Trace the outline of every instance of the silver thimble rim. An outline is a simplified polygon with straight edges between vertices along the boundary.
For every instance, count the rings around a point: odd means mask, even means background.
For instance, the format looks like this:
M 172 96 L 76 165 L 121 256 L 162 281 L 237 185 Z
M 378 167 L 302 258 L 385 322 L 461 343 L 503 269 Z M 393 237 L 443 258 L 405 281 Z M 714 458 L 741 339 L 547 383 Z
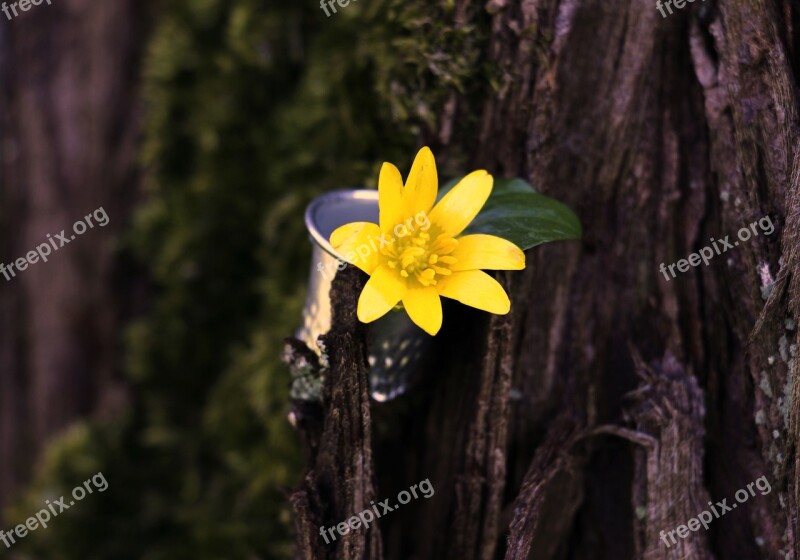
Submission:
M 319 196 L 312 200 L 307 207 L 305 213 L 305 225 L 313 241 L 322 249 L 327 253 L 336 258 L 343 258 L 333 248 L 327 238 L 320 232 L 317 222 L 317 214 L 321 209 L 334 203 L 355 200 L 378 201 L 378 191 L 367 189 L 343 189 L 329 192 Z

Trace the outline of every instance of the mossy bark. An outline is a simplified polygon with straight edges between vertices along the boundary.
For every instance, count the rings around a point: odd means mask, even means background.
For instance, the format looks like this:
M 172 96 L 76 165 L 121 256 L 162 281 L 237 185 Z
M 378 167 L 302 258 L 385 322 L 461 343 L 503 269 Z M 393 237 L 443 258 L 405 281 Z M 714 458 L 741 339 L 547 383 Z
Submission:
M 798 469 L 795 455 L 800 405 L 797 383 L 800 306 L 800 162 L 798 151 L 798 11 L 793 3 L 733 0 L 692 4 L 663 19 L 655 7 L 635 2 L 612 5 L 598 0 L 555 0 L 521 3 L 493 0 L 487 4 L 489 33 L 479 59 L 499 72 L 497 87 L 469 97 L 453 90 L 438 109 L 436 126 L 420 137 L 448 162 L 452 154 L 468 154 L 469 169 L 484 167 L 497 176 L 524 176 L 539 190 L 576 208 L 586 232 L 582 243 L 561 243 L 530 250 L 526 272 L 505 276 L 512 298 L 512 314 L 489 319 L 465 310 L 447 319 L 437 343 L 437 364 L 424 373 L 425 383 L 403 401 L 351 409 L 373 427 L 374 484 L 372 499 L 388 497 L 426 477 L 436 486 L 436 498 L 397 510 L 379 524 L 385 547 L 357 553 L 300 531 L 298 556 L 323 546 L 326 558 L 535 559 L 556 558 L 797 558 Z M 658 537 L 707 509 L 707 501 L 726 499 L 764 475 L 772 488 L 668 549 Z M 767 215 L 775 227 L 676 277 L 665 277 L 659 267 L 679 260 Z M 309 514 L 316 518 L 343 521 L 362 506 L 348 498 L 349 487 L 371 487 L 372 480 L 351 480 Z M 484 3 L 458 0 L 447 24 L 459 29 L 480 24 Z M 330 348 L 331 353 L 350 352 L 351 376 L 365 367 L 358 346 Z M 478 125 L 469 136 L 448 133 L 457 122 L 477 115 Z M 362 443 L 345 440 L 336 443 L 337 453 L 349 458 Z M 329 403 L 320 425 L 334 421 Z

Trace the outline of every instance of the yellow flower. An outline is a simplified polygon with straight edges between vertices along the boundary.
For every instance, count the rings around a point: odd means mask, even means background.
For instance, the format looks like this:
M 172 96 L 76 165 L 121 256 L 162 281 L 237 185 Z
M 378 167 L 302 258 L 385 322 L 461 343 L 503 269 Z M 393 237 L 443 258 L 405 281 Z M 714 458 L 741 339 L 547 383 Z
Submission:
M 334 249 L 347 260 L 371 276 L 359 298 L 357 314 L 360 321 L 368 323 L 380 318 L 401 302 L 414 323 L 431 335 L 435 335 L 440 329 L 442 322 L 441 296 L 457 300 L 466 305 L 497 314 L 507 314 L 511 308 L 509 298 L 500 284 L 480 269 L 497 270 L 519 270 L 525 267 L 525 254 L 514 244 L 502 238 L 483 234 L 460 236 L 484 205 L 492 190 L 493 177 L 484 170 L 475 171 L 466 176 L 434 206 L 438 191 L 438 180 L 434 157 L 429 148 L 425 147 L 418 152 L 404 187 L 400 171 L 391 163 L 383 163 L 379 178 L 379 225 L 367 222 L 354 222 L 340 227 L 332 233 L 330 241 Z

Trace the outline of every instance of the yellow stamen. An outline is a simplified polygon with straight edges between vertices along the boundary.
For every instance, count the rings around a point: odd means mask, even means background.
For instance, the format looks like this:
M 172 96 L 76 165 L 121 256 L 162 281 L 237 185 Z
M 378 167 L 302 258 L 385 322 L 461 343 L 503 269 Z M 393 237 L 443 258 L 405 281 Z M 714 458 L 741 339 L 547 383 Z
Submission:
M 429 231 L 418 231 L 412 236 L 406 236 L 395 240 L 392 246 L 381 247 L 380 251 L 386 259 L 386 263 L 389 268 L 399 272 L 400 277 L 413 282 L 417 282 L 422 286 L 433 286 L 437 284 L 437 277 L 451 275 L 450 266 L 456 262 L 455 258 L 449 255 L 458 245 L 458 241 L 445 233 L 437 233 L 434 238 Z

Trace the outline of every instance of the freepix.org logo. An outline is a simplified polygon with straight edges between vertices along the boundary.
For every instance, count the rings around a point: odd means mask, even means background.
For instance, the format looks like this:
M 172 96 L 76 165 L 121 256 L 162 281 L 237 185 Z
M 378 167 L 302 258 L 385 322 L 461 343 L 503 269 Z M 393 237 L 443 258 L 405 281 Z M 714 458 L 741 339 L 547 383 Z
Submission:
M 325 13 L 327 17 L 331 16 L 329 9 L 334 13 L 338 13 L 337 12 L 335 5 L 336 4 L 343 8 L 348 6 L 350 4 L 351 0 L 321 0 L 320 5 L 321 8 Z M 353 2 L 358 0 L 352 0 Z
M 343 536 L 360 528 L 369 529 L 370 524 L 378 518 L 399 508 L 399 504 L 389 505 L 390 499 L 385 499 L 376 505 L 374 501 L 370 501 L 371 508 L 366 509 L 342 522 L 330 527 L 320 526 L 320 534 L 327 544 L 337 540 L 336 533 Z M 401 491 L 397 497 L 397 501 L 402 505 L 408 504 L 412 500 L 420 497 L 417 493 L 418 488 L 422 497 L 427 499 L 433 496 L 436 491 L 428 478 L 416 484 L 412 485 L 409 489 Z M 380 504 L 381 511 L 377 508 Z
M 18 2 L 13 2 L 10 4 L 3 2 L 0 9 L 6 16 L 8 20 L 11 20 L 19 15 L 17 11 L 17 6 L 22 11 L 28 11 L 33 6 L 37 6 L 45 2 L 49 5 L 52 5 L 50 0 L 21 0 Z M 10 13 L 10 12 L 13 12 L 13 18 Z
M 695 268 L 702 263 L 707 266 L 713 258 L 739 246 L 740 242 L 745 242 L 759 235 L 759 230 L 766 236 L 770 235 L 776 230 L 770 216 L 765 216 L 740 229 L 737 233 L 739 241 L 729 242 L 730 234 L 719 240 L 710 237 L 711 245 L 700 249 L 697 253 L 693 253 L 686 258 L 666 266 L 665 263 L 661 263 L 659 269 L 669 283 L 671 277 L 667 274 L 668 270 L 672 278 L 676 277 L 676 266 L 679 273 L 688 271 L 690 266 Z
M 431 224 L 430 220 L 425 212 L 419 212 L 412 218 L 408 218 L 405 222 L 397 224 L 392 230 L 396 237 L 392 237 L 385 233 L 381 233 L 380 237 L 368 236 L 363 244 L 357 246 L 355 250 L 343 255 L 344 259 L 337 258 L 325 268 L 321 262 L 317 263 L 317 271 L 327 280 L 331 280 L 336 271 L 342 271 L 348 263 L 361 267 L 358 263 L 365 264 L 371 255 L 381 251 L 386 247 L 391 247 L 397 240 L 416 233 L 429 231 Z
M 683 539 L 687 538 L 691 533 L 699 530 L 701 526 L 707 531 L 711 522 L 738 507 L 738 504 L 744 504 L 751 497 L 756 497 L 754 487 L 760 491 L 761 496 L 771 493 L 771 486 L 765 475 L 756 480 L 750 483 L 744 488 L 737 490 L 734 496 L 736 502 L 729 505 L 727 498 L 715 503 L 708 502 L 709 510 L 702 511 L 694 518 L 689 519 L 685 525 L 680 525 L 674 529 L 668 531 L 662 530 L 659 535 L 667 548 L 677 544 L 676 533 L 678 538 Z
M 94 228 L 95 224 L 104 228 L 111 220 L 102 206 L 90 214 L 74 223 L 72 230 L 74 234 L 70 235 L 64 230 L 54 236 L 47 234 L 47 241 L 37 246 L 35 250 L 28 252 L 25 257 L 21 257 L 8 264 L 0 263 L 0 272 L 8 282 L 19 272 L 25 271 L 28 267 L 40 261 L 47 262 L 50 255 L 76 239 L 76 237 L 83 234 L 89 229 Z
M 58 515 L 72 507 L 96 490 L 100 493 L 105 492 L 109 486 L 103 472 L 99 472 L 92 477 L 73 489 L 71 493 L 72 498 L 67 504 L 66 499 L 63 495 L 59 499 L 45 500 L 46 507 L 27 519 L 24 524 L 19 524 L 12 530 L 8 532 L 0 530 L 0 539 L 8 549 L 20 539 L 24 538 L 29 533 L 41 528 L 46 529 L 50 521 Z

